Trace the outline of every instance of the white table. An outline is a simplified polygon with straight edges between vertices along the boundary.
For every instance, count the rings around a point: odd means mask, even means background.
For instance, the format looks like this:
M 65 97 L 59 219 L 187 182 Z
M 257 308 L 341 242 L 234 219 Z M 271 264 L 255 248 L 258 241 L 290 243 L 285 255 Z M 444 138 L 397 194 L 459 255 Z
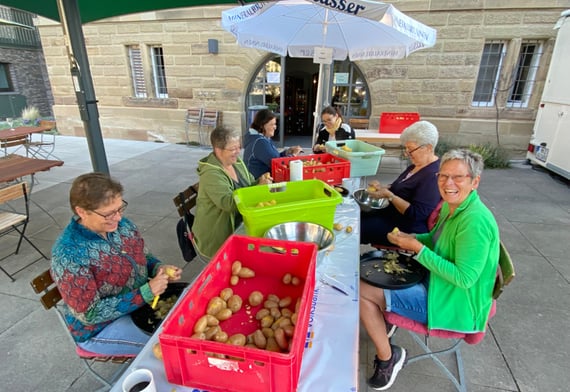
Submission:
M 358 292 L 359 282 L 359 259 L 360 211 L 358 205 L 351 199 L 343 199 L 343 203 L 337 206 L 334 222 L 352 226 L 353 232 L 348 234 L 344 231 L 336 233 L 335 248 L 327 254 L 320 252 L 317 262 L 317 280 L 314 297 L 314 309 L 309 319 L 309 336 L 303 356 L 298 391 L 334 390 L 340 392 L 358 391 L 359 335 L 359 296 Z M 155 358 L 152 352 L 152 346 L 159 340 L 160 327 L 111 390 L 113 392 L 122 392 L 121 384 L 126 376 L 135 369 L 146 368 L 152 371 L 159 391 L 195 392 L 199 389 L 167 383 L 162 362 Z M 320 277 L 325 273 L 337 280 L 348 290 L 350 295 L 345 295 L 320 281 Z
M 360 140 L 368 143 L 375 144 L 384 145 L 388 144 L 393 145 L 397 145 L 399 148 L 400 142 L 400 134 L 384 133 L 380 133 L 376 130 L 368 129 L 364 129 L 360 130 L 355 128 L 356 140 Z

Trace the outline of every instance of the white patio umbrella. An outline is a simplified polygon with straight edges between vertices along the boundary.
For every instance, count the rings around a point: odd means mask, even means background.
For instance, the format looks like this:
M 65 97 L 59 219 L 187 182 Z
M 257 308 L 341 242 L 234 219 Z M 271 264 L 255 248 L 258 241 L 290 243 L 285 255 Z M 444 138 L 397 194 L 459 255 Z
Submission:
M 390 4 L 367 0 L 347 0 L 343 2 L 327 2 L 308 0 L 282 0 L 280 1 L 255 3 L 238 7 L 222 12 L 222 27 L 233 34 L 240 46 L 264 50 L 284 56 L 311 58 L 320 65 L 319 79 L 315 117 L 314 132 L 316 128 L 319 109 L 322 103 L 323 89 L 322 84 L 324 69 L 329 70 L 333 60 L 344 60 L 348 57 L 352 61 L 372 59 L 401 59 L 420 49 L 432 47 L 436 40 L 436 30 L 423 24 L 404 14 Z

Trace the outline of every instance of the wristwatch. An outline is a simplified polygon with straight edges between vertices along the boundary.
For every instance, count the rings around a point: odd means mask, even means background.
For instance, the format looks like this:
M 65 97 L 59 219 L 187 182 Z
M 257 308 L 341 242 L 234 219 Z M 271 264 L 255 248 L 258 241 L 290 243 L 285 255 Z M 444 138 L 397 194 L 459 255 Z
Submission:
M 392 192 L 392 195 L 388 197 L 388 201 L 391 202 L 392 202 L 394 198 L 394 194 Z

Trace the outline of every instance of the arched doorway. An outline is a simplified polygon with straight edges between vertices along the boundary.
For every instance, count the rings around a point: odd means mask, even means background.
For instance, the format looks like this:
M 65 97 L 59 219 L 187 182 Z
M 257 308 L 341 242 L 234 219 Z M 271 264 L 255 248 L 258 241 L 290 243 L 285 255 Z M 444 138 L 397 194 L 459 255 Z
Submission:
M 248 86 L 247 97 L 245 102 L 246 120 L 246 127 L 250 126 L 256 112 L 263 108 L 272 109 L 278 116 L 278 129 L 274 138 L 277 146 L 300 144 L 304 146 L 310 146 L 313 130 L 315 106 L 317 94 L 317 84 L 319 73 L 319 65 L 314 63 L 312 59 L 275 56 L 270 56 L 258 68 Z M 356 65 L 348 60 L 340 62 L 335 60 L 332 69 L 330 79 L 323 82 L 329 84 L 332 95 L 323 99 L 323 105 L 332 104 L 338 108 L 346 123 L 352 118 L 368 118 L 370 114 L 369 90 L 363 75 Z

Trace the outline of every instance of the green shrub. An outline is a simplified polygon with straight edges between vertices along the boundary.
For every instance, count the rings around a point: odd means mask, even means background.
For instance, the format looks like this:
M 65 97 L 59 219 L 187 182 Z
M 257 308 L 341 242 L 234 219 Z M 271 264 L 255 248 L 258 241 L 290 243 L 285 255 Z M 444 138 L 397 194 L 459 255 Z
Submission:
M 472 144 L 467 147 L 472 151 L 481 154 L 484 160 L 485 168 L 506 168 L 510 166 L 508 151 L 501 146 L 491 145 L 489 142 L 484 144 Z M 447 140 L 440 140 L 435 150 L 436 155 L 440 157 L 446 152 L 452 149 L 463 148 Z
M 472 151 L 481 154 L 484 160 L 485 168 L 506 168 L 510 166 L 509 158 L 507 152 L 504 148 L 500 146 L 492 145 L 489 143 L 483 145 L 479 145 L 471 144 L 468 148 Z

